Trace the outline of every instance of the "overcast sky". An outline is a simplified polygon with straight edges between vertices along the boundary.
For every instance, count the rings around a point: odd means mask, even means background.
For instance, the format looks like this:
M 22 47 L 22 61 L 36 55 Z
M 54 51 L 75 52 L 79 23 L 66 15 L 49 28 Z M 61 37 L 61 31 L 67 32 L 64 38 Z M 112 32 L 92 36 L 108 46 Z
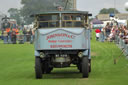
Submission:
M 104 8 L 114 8 L 114 0 L 77 0 L 77 8 L 81 10 L 85 10 L 89 11 L 94 15 L 98 14 L 101 9 Z M 124 13 L 128 13 L 128 12 L 125 11 L 125 9 L 124 5 L 127 1 L 128 3 L 128 0 L 115 0 L 116 5 L 115 3 L 115 8 L 119 10 L 120 12 Z
M 94 16 L 99 13 L 99 11 L 103 8 L 114 8 L 114 0 L 77 0 L 77 9 L 81 10 L 88 11 L 94 15 Z M 7 13 L 7 10 L 10 8 L 21 8 L 21 6 L 20 1 L 22 0 L 0 0 L 0 12 Z M 128 13 L 128 12 L 125 11 L 125 9 L 124 5 L 127 1 L 128 3 L 128 0 L 115 0 L 116 2 L 116 7 L 120 12 L 124 13 Z

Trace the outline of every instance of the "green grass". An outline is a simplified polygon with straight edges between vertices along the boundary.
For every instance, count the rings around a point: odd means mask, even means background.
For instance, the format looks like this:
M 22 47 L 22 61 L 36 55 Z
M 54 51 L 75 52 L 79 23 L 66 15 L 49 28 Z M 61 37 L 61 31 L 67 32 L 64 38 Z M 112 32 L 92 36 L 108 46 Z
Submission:
M 2 32 L 0 29 L 0 37 L 2 33 Z
M 34 65 L 34 46 L 29 44 L 19 45 L 20 44 L 14 45 L 7 45 L 0 43 L 0 85 L 127 85 L 128 79 L 128 60 L 123 55 L 115 66 L 113 62 L 114 60 L 114 58 L 118 57 L 121 52 L 119 48 L 113 43 L 106 42 L 104 43 L 96 42 L 94 33 L 93 32 L 93 37 L 91 45 L 92 55 L 92 71 L 88 79 L 85 79 L 81 78 L 82 74 L 78 72 L 77 68 L 74 66 L 73 66 L 69 68 L 58 69 L 54 69 L 52 72 L 52 74 L 46 74 L 43 76 L 44 78 L 40 80 L 36 80 L 35 78 Z

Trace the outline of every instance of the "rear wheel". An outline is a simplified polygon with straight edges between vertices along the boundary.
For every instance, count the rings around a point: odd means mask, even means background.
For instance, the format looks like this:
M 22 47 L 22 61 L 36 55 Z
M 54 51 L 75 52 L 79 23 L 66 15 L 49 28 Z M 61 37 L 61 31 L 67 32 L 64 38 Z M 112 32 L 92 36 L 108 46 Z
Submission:
M 91 72 L 91 59 L 89 59 L 89 72 Z
M 89 74 L 89 67 L 88 62 L 89 64 L 88 57 L 83 57 L 82 62 L 82 70 L 83 78 L 88 78 Z
M 36 57 L 35 60 L 35 71 L 36 79 L 41 79 L 42 77 L 42 66 L 41 59 L 38 57 Z

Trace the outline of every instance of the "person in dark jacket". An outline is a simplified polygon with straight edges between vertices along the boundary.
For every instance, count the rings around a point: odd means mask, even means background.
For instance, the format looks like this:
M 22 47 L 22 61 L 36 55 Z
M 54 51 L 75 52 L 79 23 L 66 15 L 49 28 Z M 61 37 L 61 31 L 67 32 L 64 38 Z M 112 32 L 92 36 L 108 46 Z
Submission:
M 16 32 L 13 30 L 11 34 L 12 39 L 12 43 L 15 44 L 16 44 Z
M 25 27 L 23 30 L 24 40 L 25 43 L 27 39 L 26 38 L 27 31 Z
M 30 44 L 34 43 L 33 42 L 33 34 L 32 29 L 29 30 L 30 38 Z

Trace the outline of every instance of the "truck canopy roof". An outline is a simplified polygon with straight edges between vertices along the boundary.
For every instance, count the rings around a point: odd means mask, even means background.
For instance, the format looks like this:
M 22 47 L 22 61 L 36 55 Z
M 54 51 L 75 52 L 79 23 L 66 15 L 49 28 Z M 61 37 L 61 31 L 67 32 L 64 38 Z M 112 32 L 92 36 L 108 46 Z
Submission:
M 91 16 L 93 15 L 88 13 L 88 11 L 45 11 L 37 14 L 30 15 L 32 16 L 30 17 L 39 16 L 45 14 L 56 14 L 63 13 L 76 14 L 88 14 L 90 16 Z

